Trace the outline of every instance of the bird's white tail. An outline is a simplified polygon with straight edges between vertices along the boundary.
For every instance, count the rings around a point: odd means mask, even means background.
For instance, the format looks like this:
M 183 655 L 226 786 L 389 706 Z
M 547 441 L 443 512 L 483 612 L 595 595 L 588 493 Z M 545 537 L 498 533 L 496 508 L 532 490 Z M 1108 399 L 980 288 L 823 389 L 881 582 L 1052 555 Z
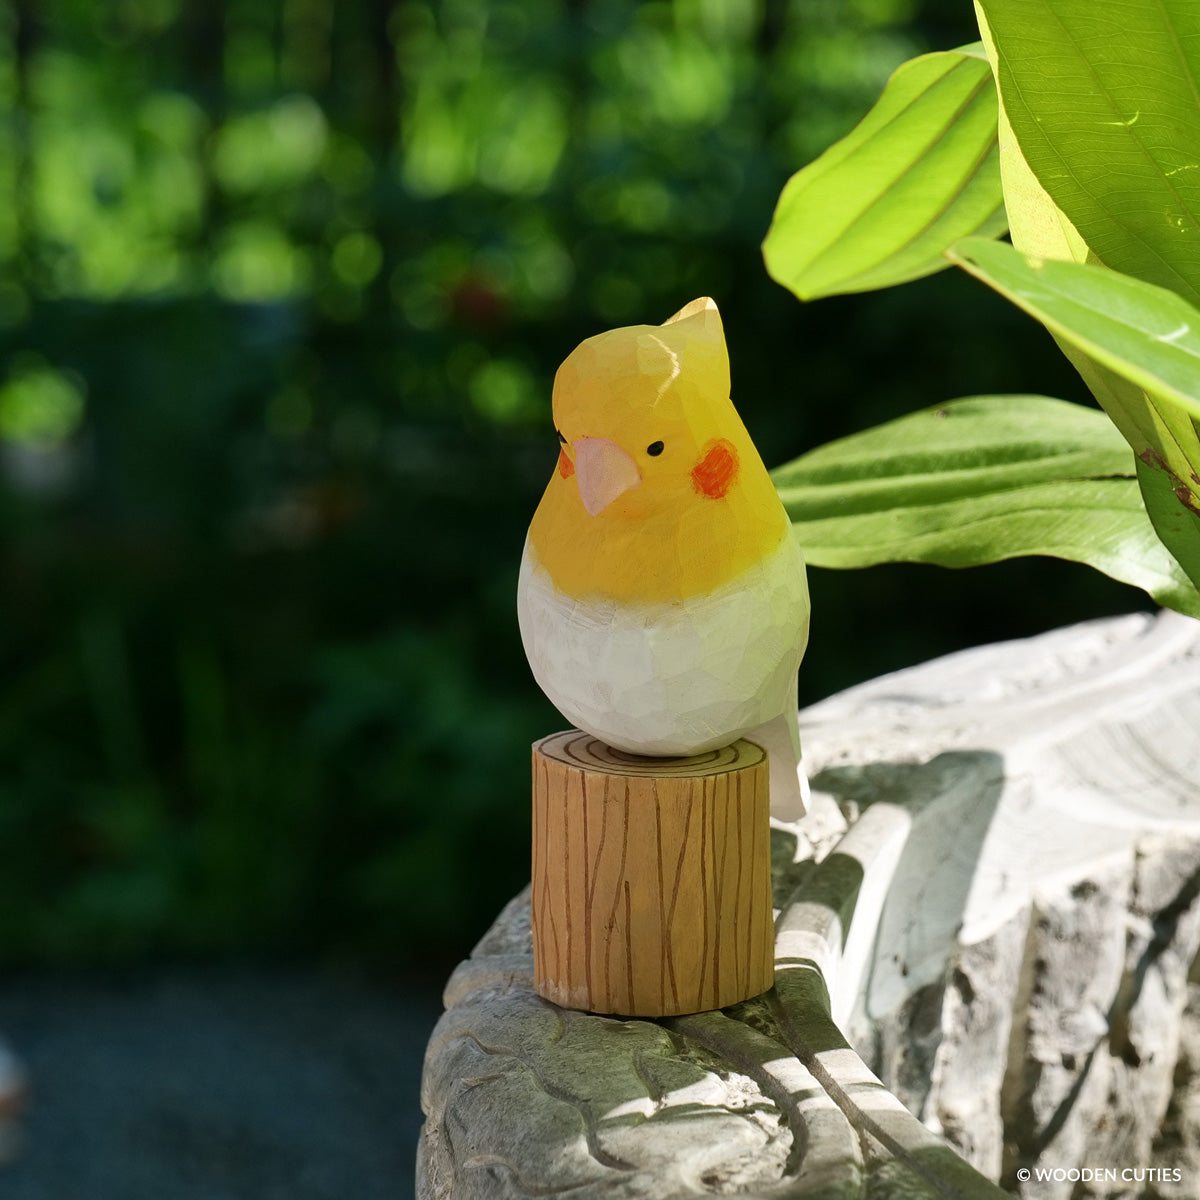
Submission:
M 747 733 L 745 738 L 766 750 L 769 755 L 771 816 L 787 822 L 797 820 L 807 812 L 809 794 L 808 782 L 802 766 L 797 709 L 794 702 L 787 711 Z

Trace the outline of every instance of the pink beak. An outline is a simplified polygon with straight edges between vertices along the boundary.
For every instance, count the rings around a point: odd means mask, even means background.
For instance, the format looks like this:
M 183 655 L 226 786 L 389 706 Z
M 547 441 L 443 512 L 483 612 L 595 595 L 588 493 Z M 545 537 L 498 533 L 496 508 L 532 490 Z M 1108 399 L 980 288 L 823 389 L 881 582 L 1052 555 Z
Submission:
M 614 442 L 606 438 L 580 437 L 574 443 L 575 455 L 574 462 L 579 492 L 584 506 L 589 515 L 596 516 L 621 495 L 639 485 L 642 479 L 633 458 Z

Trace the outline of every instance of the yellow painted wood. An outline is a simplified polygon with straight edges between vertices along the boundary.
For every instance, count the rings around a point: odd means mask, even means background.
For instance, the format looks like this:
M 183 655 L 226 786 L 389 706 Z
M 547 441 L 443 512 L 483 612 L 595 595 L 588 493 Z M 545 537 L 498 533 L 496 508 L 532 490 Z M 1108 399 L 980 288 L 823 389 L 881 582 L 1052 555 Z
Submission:
M 774 946 L 771 899 L 768 764 L 765 752 L 748 742 L 682 759 L 650 759 L 613 750 L 584 732 L 572 730 L 543 739 L 533 747 L 533 838 L 532 913 L 536 988 L 541 996 L 565 1007 L 632 1016 L 661 1016 L 722 1008 L 761 993 L 772 986 Z
M 559 366 L 551 399 L 556 427 L 563 441 L 559 461 L 530 525 L 529 541 L 560 592 L 575 599 L 604 598 L 626 603 L 676 603 L 712 593 L 773 553 L 791 533 L 790 522 L 767 471 L 730 398 L 729 361 L 720 317 L 714 301 L 701 297 L 660 326 L 639 325 L 607 331 L 586 340 Z M 604 507 L 590 512 L 581 497 L 582 446 L 594 450 L 603 445 L 597 472 L 619 459 L 618 481 L 597 500 Z

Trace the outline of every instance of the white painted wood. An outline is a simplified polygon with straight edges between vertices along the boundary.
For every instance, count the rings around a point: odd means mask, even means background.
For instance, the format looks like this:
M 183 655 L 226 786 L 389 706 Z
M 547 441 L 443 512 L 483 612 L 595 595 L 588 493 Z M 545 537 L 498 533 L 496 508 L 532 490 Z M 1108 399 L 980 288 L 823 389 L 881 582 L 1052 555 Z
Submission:
M 808 636 L 808 591 L 803 560 L 797 543 L 789 534 L 774 553 L 713 592 L 684 601 L 635 606 L 594 597 L 582 601 L 559 591 L 527 540 L 518 582 L 518 615 L 526 655 L 538 684 L 570 723 L 618 749 L 646 755 L 687 756 L 722 747 L 744 735 L 774 751 L 776 763 L 787 757 L 787 771 L 772 773 L 773 808 L 782 815 L 801 814 L 805 808 L 797 775 L 800 746 L 795 730 L 796 678 Z
M 1193 1196 L 1200 1177 L 1200 996 L 1188 978 L 1200 938 L 1200 623 L 1169 615 L 1120 617 L 950 657 L 852 689 L 800 714 L 813 787 L 811 810 L 800 823 L 773 822 L 777 979 L 767 1001 L 664 1022 L 622 1022 L 558 1011 L 531 996 L 527 898 L 517 897 L 446 988 L 448 1010 L 430 1044 L 423 1097 L 427 1115 L 418 1180 L 422 1198 L 506 1197 L 567 1192 L 580 1197 L 786 1196 L 888 1194 L 998 1196 L 984 1176 L 1038 1200 L 1077 1194 L 1072 1180 L 1020 1182 L 1017 1169 L 1178 1170 L 1154 1183 L 1161 1197 Z M 1119 1181 L 1092 1183 L 1090 1195 L 1123 1194 Z

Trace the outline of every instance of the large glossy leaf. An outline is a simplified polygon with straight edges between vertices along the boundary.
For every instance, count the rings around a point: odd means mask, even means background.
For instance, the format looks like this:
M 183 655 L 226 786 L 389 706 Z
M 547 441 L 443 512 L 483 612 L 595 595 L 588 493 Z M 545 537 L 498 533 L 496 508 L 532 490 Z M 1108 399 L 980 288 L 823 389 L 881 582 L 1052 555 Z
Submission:
M 1170 291 L 1094 265 L 1030 258 L 1008 244 L 968 237 L 955 245 L 947 255 L 1061 336 L 1114 371 L 1200 418 L 1200 311 Z
M 851 133 L 790 179 L 781 195 L 763 250 L 768 272 L 802 299 L 885 287 L 944 269 L 943 251 L 959 237 L 973 234 L 996 237 L 1006 229 L 997 158 L 995 88 L 981 47 L 975 46 L 913 59 L 895 71 L 876 106 Z
M 1026 161 L 1012 129 L 1002 93 L 998 98 L 998 133 L 1000 174 L 1010 236 L 1013 244 L 1026 253 L 1038 257 L 1082 262 L 1087 260 L 1089 253 L 1086 243 L 1042 186 Z M 982 42 L 994 73 L 997 69 L 994 39 L 979 0 L 974 1 Z
M 1194 422 L 1185 413 L 1151 397 L 1145 389 L 1098 362 L 1077 345 L 1058 335 L 1055 339 L 1138 456 L 1138 481 L 1155 530 L 1196 585 L 1200 589 L 1200 516 L 1187 506 L 1193 501 L 1189 489 L 1179 486 L 1189 476 L 1189 465 L 1200 461 L 1200 443 Z M 1003 94 L 998 112 L 1001 174 L 1012 242 L 1019 250 L 1035 257 L 1094 263 L 1099 261 L 1076 228 L 1045 190 L 1026 161 L 1009 122 Z M 981 35 L 990 61 L 996 69 L 996 49 L 986 15 L 976 0 Z
M 964 398 L 821 447 L 772 473 L 808 560 L 813 566 L 851 568 L 893 561 L 919 561 L 960 568 L 1033 553 L 1083 562 L 1147 591 L 1160 603 L 1200 617 L 1200 597 L 1155 535 L 1140 499 L 1130 450 L 1102 413 L 1036 395 Z
M 1049 260 L 1030 260 L 1008 245 L 967 238 L 950 252 L 952 258 L 1047 326 L 1063 342 L 1103 368 L 1096 394 L 1104 399 L 1107 373 L 1141 388 L 1141 404 L 1129 405 L 1129 395 L 1107 394 L 1108 403 L 1122 406 L 1117 421 L 1142 463 L 1165 476 L 1146 500 L 1158 526 L 1164 521 L 1167 488 L 1190 515 L 1200 513 L 1200 312 L 1170 291 L 1097 266 Z M 1196 558 L 1187 548 L 1195 526 L 1182 520 L 1169 544 L 1178 547 L 1185 567 Z
M 1200 7 L 1195 0 L 1123 0 L 1117 5 L 1088 0 L 979 0 L 993 42 L 998 84 L 1006 114 L 1028 166 L 1098 260 L 1112 268 L 1171 289 L 1200 305 Z

